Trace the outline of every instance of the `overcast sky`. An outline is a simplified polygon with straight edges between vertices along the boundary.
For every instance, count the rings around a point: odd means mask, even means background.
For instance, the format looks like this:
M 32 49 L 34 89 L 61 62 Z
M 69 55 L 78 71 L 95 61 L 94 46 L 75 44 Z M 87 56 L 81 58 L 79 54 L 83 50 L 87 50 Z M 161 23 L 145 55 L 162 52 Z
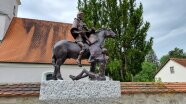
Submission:
M 159 59 L 162 55 L 164 55 L 168 53 L 168 52 L 176 47 L 183 49 L 186 51 L 186 0 L 137 0 L 137 4 L 141 1 L 143 5 L 144 11 L 144 15 L 143 13 L 144 20 L 150 22 L 151 26 L 148 32 L 148 37 L 146 38 L 153 37 L 154 37 L 154 41 L 153 48 Z M 19 6 L 18 17 L 29 18 L 44 20 L 61 22 L 68 23 L 72 23 L 73 20 L 76 15 L 77 11 L 77 0 L 21 0 L 21 5 Z

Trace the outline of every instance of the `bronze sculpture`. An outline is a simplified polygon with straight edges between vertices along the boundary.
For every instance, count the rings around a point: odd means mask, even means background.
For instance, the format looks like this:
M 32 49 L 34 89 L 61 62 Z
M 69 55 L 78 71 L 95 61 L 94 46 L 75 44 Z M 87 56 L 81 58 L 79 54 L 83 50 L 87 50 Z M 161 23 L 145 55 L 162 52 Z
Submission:
M 97 75 L 95 72 L 95 68 L 94 66 L 94 70 L 86 71 L 88 70 L 84 69 L 83 70 L 80 74 L 76 76 L 70 75 L 69 77 L 73 80 L 78 80 L 85 77 L 90 76 L 88 77 L 92 80 L 106 80 L 105 75 L 106 64 L 108 59 L 108 55 L 107 57 L 106 52 L 107 50 L 104 48 L 103 47 L 104 41 L 106 37 L 115 37 L 115 33 L 113 31 L 106 29 L 100 29 L 102 30 L 98 30 L 95 34 L 96 37 L 97 35 L 98 40 L 93 44 L 90 45 L 89 50 L 92 57 L 93 55 L 94 59 L 95 60 L 90 63 L 96 66 L 97 63 L 99 63 L 99 72 Z M 98 32 L 101 31 L 105 31 L 105 34 L 101 33 Z
M 81 62 L 82 55 L 84 54 L 85 50 L 85 46 L 84 44 L 86 43 L 90 45 L 91 44 L 88 38 L 89 35 L 93 33 L 93 31 L 89 30 L 85 23 L 82 22 L 84 21 L 82 21 L 84 17 L 84 16 L 83 12 L 79 12 L 77 15 L 77 18 L 75 18 L 73 24 L 72 23 L 71 33 L 75 40 L 77 44 L 81 47 L 81 52 L 80 50 L 79 55 L 76 61 L 77 61 L 77 64 L 81 67 L 82 67 Z
M 110 38 L 108 37 L 114 38 L 116 35 L 112 30 L 103 28 L 104 29 L 99 29 L 96 33 L 94 29 L 88 29 L 85 24 L 85 23 L 82 22 L 83 16 L 83 12 L 79 12 L 77 15 L 77 18 L 75 18 L 73 24 L 72 23 L 71 33 L 75 40 L 75 42 L 64 40 L 59 41 L 54 45 L 53 50 L 52 63 L 55 68 L 54 71 L 53 75 L 53 79 L 56 80 L 58 79 L 63 80 L 63 79 L 61 76 L 60 70 L 60 66 L 64 63 L 67 58 L 70 58 L 77 59 L 77 63 L 81 68 L 81 59 L 89 59 L 90 64 L 91 62 L 90 71 L 87 71 L 85 68 L 79 75 L 75 76 L 71 75 L 69 77 L 73 80 L 78 80 L 85 77 L 90 76 L 88 77 L 92 80 L 106 80 L 105 77 L 105 69 L 108 58 L 107 54 L 106 56 L 107 49 L 106 49 L 103 47 L 105 38 Z M 97 63 L 99 63 L 99 72 L 97 75 L 95 72 Z
M 80 76 L 72 76 L 71 74 L 71 78 L 74 80 L 77 80 L 84 77 L 89 76 L 93 81 L 94 76 L 96 78 L 98 78 L 98 80 L 102 80 L 101 79 L 105 80 L 105 68 L 106 62 L 108 58 L 104 52 L 105 52 L 105 49 L 100 46 L 104 46 L 103 45 L 105 38 L 110 38 L 108 37 L 114 38 L 116 35 L 112 30 L 108 29 L 101 29 L 97 31 L 96 30 L 95 34 L 99 40 L 95 42 L 96 43 L 90 45 L 90 50 L 89 52 L 89 45 L 87 44 L 85 44 L 85 51 L 83 55 L 82 54 L 82 59 L 88 59 L 90 55 L 90 52 L 91 51 L 95 51 L 95 57 L 96 61 L 92 62 L 90 68 L 90 74 L 88 71 L 84 71 L 82 72 L 87 74 L 86 75 Z M 60 70 L 60 66 L 64 63 L 67 58 L 70 58 L 77 59 L 80 51 L 81 51 L 81 47 L 76 43 L 71 41 L 63 40 L 61 40 L 56 43 L 53 48 L 53 53 L 52 62 L 54 67 L 55 67 L 53 75 L 53 79 L 56 80 L 58 79 L 63 80 L 63 79 L 61 76 Z M 96 62 L 100 62 L 100 72 L 98 76 L 102 77 L 100 78 L 96 77 L 97 74 L 95 74 Z

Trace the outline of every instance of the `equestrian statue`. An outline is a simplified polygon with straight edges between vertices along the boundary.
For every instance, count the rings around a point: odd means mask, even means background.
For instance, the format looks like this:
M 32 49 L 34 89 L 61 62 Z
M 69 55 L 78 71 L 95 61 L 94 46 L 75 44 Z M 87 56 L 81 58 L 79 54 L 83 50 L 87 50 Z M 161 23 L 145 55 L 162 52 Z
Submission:
M 109 57 L 106 55 L 107 51 L 108 50 L 102 46 L 104 46 L 104 42 L 106 38 L 113 38 L 117 35 L 110 29 L 103 28 L 96 31 L 93 29 L 88 29 L 86 25 L 82 20 L 83 20 L 84 14 L 83 12 L 79 12 L 77 15 L 77 18 L 75 18 L 73 24 L 72 23 L 71 33 L 75 40 L 75 42 L 64 40 L 59 41 L 56 43 L 55 44 L 53 48 L 52 63 L 54 67 L 53 78 L 55 80 L 63 80 L 62 75 L 61 77 L 60 67 L 65 61 L 66 59 L 70 58 L 77 59 L 76 61 L 79 67 L 81 67 L 81 59 L 88 59 L 88 63 L 89 61 L 91 65 L 90 67 L 90 71 L 83 69 L 83 70 L 80 74 L 76 76 L 70 75 L 69 77 L 73 80 L 78 80 L 85 77 L 89 77 L 92 80 L 106 80 L 105 75 L 106 64 L 108 60 Z M 96 66 L 99 62 L 99 73 L 95 73 L 96 69 Z

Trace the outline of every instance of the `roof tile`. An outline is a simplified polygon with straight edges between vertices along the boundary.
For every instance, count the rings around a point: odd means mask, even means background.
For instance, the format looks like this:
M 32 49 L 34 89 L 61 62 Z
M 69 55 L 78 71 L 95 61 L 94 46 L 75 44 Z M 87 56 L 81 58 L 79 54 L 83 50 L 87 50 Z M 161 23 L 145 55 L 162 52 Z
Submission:
M 144 93 L 186 93 L 186 82 L 180 83 L 164 83 L 146 82 L 121 82 L 121 93 L 124 94 Z M 40 83 L 22 83 L 18 84 L 0 84 L 0 96 L 39 96 L 40 88 Z M 9 88 L 11 87 L 12 89 Z
M 186 93 L 186 84 L 185 82 L 181 83 L 163 83 L 147 82 L 122 82 L 121 85 L 121 90 L 122 94 L 131 93 L 179 93 L 181 92 Z
M 180 64 L 185 67 L 186 67 L 186 58 L 170 58 L 170 60 L 172 60 Z
M 5 36 L 3 40 L 0 44 L 0 62 L 13 62 L 34 63 L 50 63 L 51 65 L 52 59 L 52 48 L 54 44 L 58 41 L 63 39 L 71 41 L 74 41 L 73 37 L 72 37 L 70 32 L 71 24 L 55 22 L 39 20 L 31 19 L 20 18 L 14 17 Z M 67 59 L 64 64 L 74 64 L 76 63 L 74 59 Z M 88 62 L 86 61 L 82 61 L 82 64 L 88 64 Z
M 0 90 L 1 88 L 0 92 L 0 96 L 37 96 L 39 95 L 40 87 L 40 83 L 26 83 L 22 84 L 24 83 L 20 83 L 18 84 L 0 84 Z

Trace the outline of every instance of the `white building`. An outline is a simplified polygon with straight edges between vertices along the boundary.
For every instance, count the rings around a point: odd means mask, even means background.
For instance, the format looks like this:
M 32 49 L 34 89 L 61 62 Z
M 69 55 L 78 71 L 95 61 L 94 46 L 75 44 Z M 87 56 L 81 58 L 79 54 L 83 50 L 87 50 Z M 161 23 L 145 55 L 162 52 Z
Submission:
M 13 17 L 16 16 L 17 16 L 18 7 L 21 3 L 20 0 L 0 0 L 0 25 L 1 23 L 0 28 L 0 40 L 3 40 L 5 34 L 8 28 L 10 23 L 11 23 Z
M 62 39 L 73 40 L 70 32 L 71 24 L 63 23 L 48 21 L 21 18 L 16 17 L 17 13 L 18 7 L 21 3 L 20 0 L 0 0 L 0 56 L 0 83 L 6 83 L 29 82 L 40 82 L 42 73 L 48 71 L 53 71 L 53 66 L 51 65 L 52 59 L 52 48 L 54 43 Z M 68 76 L 69 74 L 76 75 L 80 73 L 83 68 L 88 69 L 89 69 L 88 63 L 85 61 L 82 62 L 84 67 L 82 68 L 77 66 L 75 60 L 67 60 L 64 65 L 61 66 L 61 72 L 64 79 L 69 79 Z
M 155 79 L 158 80 L 160 79 L 160 81 L 165 82 L 186 82 L 186 59 L 172 58 L 170 58 L 160 69 L 158 73 L 155 75 Z

